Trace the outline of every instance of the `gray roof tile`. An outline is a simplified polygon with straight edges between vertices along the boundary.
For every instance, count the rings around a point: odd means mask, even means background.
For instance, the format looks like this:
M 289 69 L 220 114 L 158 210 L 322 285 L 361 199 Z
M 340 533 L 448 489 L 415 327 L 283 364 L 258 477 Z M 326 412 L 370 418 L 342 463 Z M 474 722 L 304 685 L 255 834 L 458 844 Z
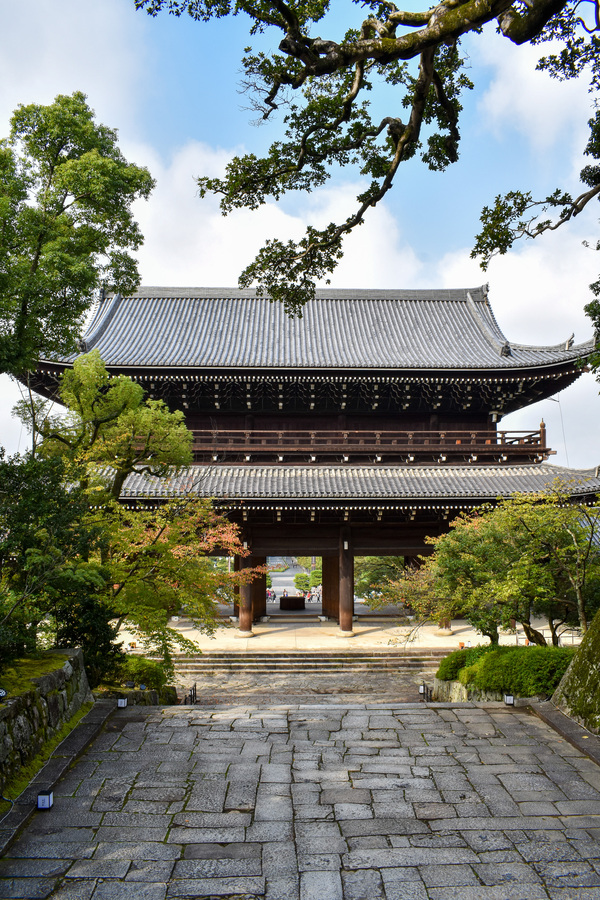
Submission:
M 171 477 L 161 479 L 137 474 L 129 476 L 124 486 L 121 498 L 181 496 L 187 494 L 221 499 L 324 500 L 362 500 L 371 503 L 396 500 L 447 500 L 463 498 L 483 501 L 520 492 L 531 493 L 543 490 L 558 481 L 572 494 L 592 494 L 600 492 L 600 476 L 597 470 L 574 470 L 546 464 L 516 466 L 313 466 L 192 466 Z
M 83 341 L 86 351 L 96 347 L 107 365 L 117 367 L 277 368 L 438 369 L 508 369 L 549 366 L 583 357 L 592 350 L 592 342 L 569 348 L 566 343 L 550 347 L 535 347 L 511 343 L 506 356 L 506 339 L 497 324 L 484 287 L 479 288 L 411 291 L 371 290 L 323 290 L 304 308 L 302 318 L 289 319 L 280 304 L 256 298 L 252 291 L 211 288 L 146 288 L 129 297 L 107 297 L 100 306 Z

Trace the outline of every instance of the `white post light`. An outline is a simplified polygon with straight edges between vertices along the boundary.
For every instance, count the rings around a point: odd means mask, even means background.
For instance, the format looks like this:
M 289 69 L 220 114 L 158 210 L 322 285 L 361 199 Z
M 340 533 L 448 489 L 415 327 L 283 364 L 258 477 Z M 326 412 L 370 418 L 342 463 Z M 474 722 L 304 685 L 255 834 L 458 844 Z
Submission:
M 37 809 L 48 809 L 52 808 L 53 804 L 53 791 L 40 791 L 37 796 Z

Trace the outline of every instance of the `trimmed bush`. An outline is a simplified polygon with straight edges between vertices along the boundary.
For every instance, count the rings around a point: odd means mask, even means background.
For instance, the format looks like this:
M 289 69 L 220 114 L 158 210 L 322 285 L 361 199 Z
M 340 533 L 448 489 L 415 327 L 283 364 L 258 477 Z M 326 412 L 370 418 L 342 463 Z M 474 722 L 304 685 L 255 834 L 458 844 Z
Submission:
M 480 656 L 478 660 L 460 670 L 458 678 L 462 684 L 472 686 L 480 690 L 512 693 L 517 696 L 527 697 L 539 695 L 551 695 L 556 688 L 569 665 L 574 653 L 574 648 L 538 647 L 498 647 Z
M 306 573 L 299 573 L 294 576 L 294 584 L 297 590 L 305 592 L 309 589 L 310 585 L 310 576 Z
M 468 651 L 465 649 L 461 649 L 450 654 L 442 659 L 436 675 L 437 679 L 448 681 L 453 681 L 458 679 L 459 672 L 466 664 L 466 655 Z
M 442 659 L 436 675 L 437 679 L 449 681 L 459 680 L 459 673 L 462 668 L 472 665 L 485 654 L 495 649 L 492 644 L 487 645 L 478 645 L 472 648 L 466 648 L 455 651 Z
M 167 677 L 164 671 L 163 665 L 159 662 L 142 657 L 134 656 L 128 656 L 123 664 L 122 671 L 122 677 L 123 681 L 132 681 L 138 684 L 143 684 L 148 688 L 160 691 L 165 685 L 167 681 Z

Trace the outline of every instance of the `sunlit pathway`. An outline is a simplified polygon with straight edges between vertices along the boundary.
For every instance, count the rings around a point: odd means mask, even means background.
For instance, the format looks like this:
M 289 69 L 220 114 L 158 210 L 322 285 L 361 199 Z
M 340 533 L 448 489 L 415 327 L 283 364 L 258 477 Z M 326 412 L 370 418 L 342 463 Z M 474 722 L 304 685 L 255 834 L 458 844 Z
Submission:
M 600 897 L 600 769 L 531 714 L 494 705 L 357 705 L 119 709 L 105 730 L 56 790 L 54 809 L 37 815 L 0 864 L 0 897 L 69 900 L 162 900 L 166 898 L 242 897 L 281 900 L 596 900 Z

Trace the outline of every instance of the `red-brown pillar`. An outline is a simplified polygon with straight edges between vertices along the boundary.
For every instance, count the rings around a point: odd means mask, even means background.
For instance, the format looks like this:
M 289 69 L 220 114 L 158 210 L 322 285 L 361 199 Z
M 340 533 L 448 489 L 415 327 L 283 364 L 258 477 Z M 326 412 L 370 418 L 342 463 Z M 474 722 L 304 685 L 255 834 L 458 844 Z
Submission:
M 322 557 L 322 614 L 339 620 L 339 560 L 336 555 L 335 557 Z
M 250 581 L 247 583 L 241 583 L 239 589 L 239 629 L 238 636 L 243 637 L 248 637 L 252 636 L 252 624 L 253 620 L 252 599 L 252 585 Z M 240 559 L 240 571 L 252 567 L 252 557 L 248 556 Z
M 235 582 L 234 587 L 234 599 L 233 614 L 235 617 L 239 617 L 239 584 Z M 233 571 L 237 573 L 240 569 L 240 557 L 236 555 L 233 560 Z
M 350 528 L 346 527 L 340 530 L 339 553 L 339 622 L 341 636 L 353 636 L 352 631 L 354 608 L 354 569 L 353 552 Z
M 254 623 L 267 614 L 266 601 L 266 573 L 255 578 L 251 584 L 252 604 L 253 616 Z M 266 566 L 267 557 L 265 557 L 252 556 L 252 566 Z

